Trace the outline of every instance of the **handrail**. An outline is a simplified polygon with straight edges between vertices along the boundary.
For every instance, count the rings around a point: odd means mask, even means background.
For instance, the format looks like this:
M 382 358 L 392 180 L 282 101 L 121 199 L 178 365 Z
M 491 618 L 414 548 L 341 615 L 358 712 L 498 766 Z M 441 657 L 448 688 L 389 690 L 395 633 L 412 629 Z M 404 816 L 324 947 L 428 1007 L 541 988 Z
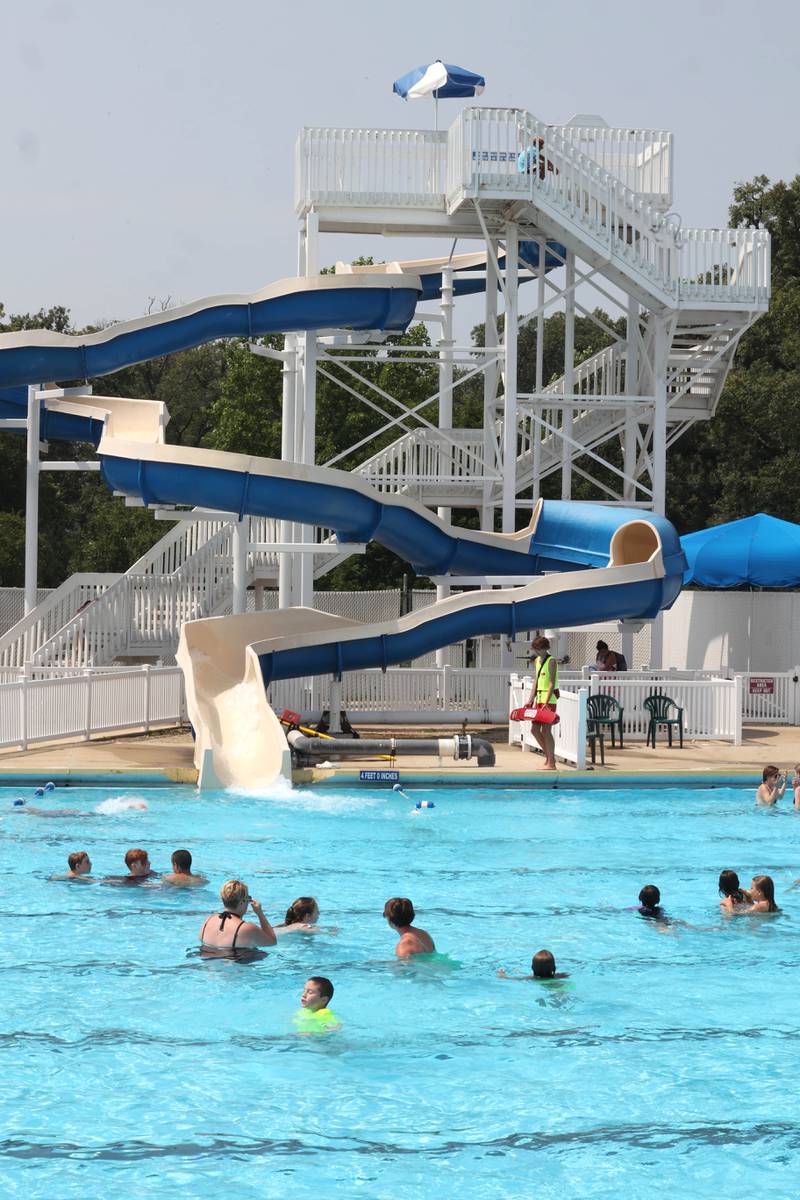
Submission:
M 0 668 L 22 668 L 35 652 L 75 616 L 78 610 L 93 602 L 121 578 L 117 573 L 74 573 L 33 610 L 4 633 L 0 640 Z

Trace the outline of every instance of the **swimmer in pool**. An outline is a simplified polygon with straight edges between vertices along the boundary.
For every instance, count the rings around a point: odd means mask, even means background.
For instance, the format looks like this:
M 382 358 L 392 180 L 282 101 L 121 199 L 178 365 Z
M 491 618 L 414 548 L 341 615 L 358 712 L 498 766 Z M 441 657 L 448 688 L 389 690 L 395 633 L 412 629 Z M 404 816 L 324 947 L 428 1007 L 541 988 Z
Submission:
M 101 882 L 112 884 L 135 885 L 142 883 L 147 880 L 158 878 L 158 874 L 152 869 L 147 851 L 140 848 L 132 848 L 126 852 L 124 860 L 129 874 L 121 876 L 107 876 Z
M 208 881 L 204 874 L 192 874 L 192 855 L 188 850 L 180 849 L 174 852 L 171 857 L 172 872 L 162 875 L 162 883 L 178 887 L 195 887 L 204 886 Z
M 786 773 L 779 772 L 779 768 L 769 764 L 762 771 L 762 782 L 757 790 L 756 797 L 757 805 L 770 806 L 776 804 L 778 800 L 783 798 L 786 787 Z
M 415 912 L 412 902 L 407 898 L 396 897 L 388 900 L 385 904 L 383 914 L 388 923 L 400 935 L 396 948 L 396 956 L 400 958 L 408 958 L 414 955 L 436 952 L 434 942 L 427 932 L 413 926 Z
M 644 885 L 639 894 L 639 902 L 638 911 L 643 917 L 664 924 L 670 924 L 670 920 L 660 904 L 660 890 L 655 884 Z
M 296 932 L 317 932 L 316 923 L 319 918 L 319 907 L 314 897 L 298 897 L 287 910 L 284 921 L 274 927 L 276 933 L 280 936 Z
M 764 875 L 759 875 L 754 877 L 751 883 L 750 895 L 752 900 L 752 907 L 746 911 L 754 913 L 779 913 L 780 909 L 775 902 L 774 895 L 774 883 L 771 877 Z
M 69 872 L 51 876 L 51 880 L 73 880 L 90 883 L 95 882 L 91 877 L 92 864 L 87 851 L 71 852 L 68 857 Z
M 741 887 L 737 873 L 731 870 L 724 870 L 720 873 L 718 886 L 720 895 L 724 898 L 720 899 L 720 909 L 725 913 L 731 913 L 737 911 L 749 911 L 751 904 L 750 895 Z
M 327 1007 L 334 993 L 334 986 L 327 977 L 315 976 L 307 980 L 300 999 L 301 1009 L 293 1018 L 299 1033 L 305 1035 L 332 1031 L 342 1028 L 338 1017 Z
M 250 949 L 275 945 L 277 940 L 274 929 L 264 914 L 260 903 L 250 897 L 247 885 L 239 880 L 228 880 L 219 891 L 224 911 L 208 917 L 201 928 L 199 937 L 203 946 L 221 950 Z M 249 906 L 258 918 L 258 925 L 242 919 Z
M 549 950 L 543 949 L 534 954 L 531 963 L 532 974 L 519 976 L 507 974 L 503 968 L 499 969 L 497 973 L 499 978 L 521 980 L 533 980 L 542 981 L 569 978 L 569 972 L 557 972 L 555 958 Z

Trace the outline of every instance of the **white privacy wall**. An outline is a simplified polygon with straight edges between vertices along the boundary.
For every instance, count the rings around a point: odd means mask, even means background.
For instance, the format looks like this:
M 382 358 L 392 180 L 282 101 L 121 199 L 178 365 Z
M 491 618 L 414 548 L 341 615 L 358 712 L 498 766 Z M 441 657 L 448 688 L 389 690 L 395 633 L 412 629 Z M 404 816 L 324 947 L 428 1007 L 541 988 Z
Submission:
M 665 667 L 764 672 L 787 670 L 800 662 L 800 592 L 684 591 L 678 598 L 673 608 L 664 614 L 664 640 L 663 663 Z

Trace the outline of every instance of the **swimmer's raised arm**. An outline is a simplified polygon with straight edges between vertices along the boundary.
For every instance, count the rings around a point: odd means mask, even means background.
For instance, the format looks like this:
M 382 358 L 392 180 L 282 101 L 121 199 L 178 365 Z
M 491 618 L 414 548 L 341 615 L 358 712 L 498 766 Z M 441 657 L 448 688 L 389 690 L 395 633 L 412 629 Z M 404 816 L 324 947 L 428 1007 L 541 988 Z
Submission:
M 259 901 L 250 897 L 250 907 L 257 917 L 259 924 L 258 929 L 251 923 L 246 923 L 246 929 L 243 929 L 240 944 L 251 942 L 256 945 L 265 945 L 272 946 L 276 945 L 277 941 L 274 929 L 265 915 Z

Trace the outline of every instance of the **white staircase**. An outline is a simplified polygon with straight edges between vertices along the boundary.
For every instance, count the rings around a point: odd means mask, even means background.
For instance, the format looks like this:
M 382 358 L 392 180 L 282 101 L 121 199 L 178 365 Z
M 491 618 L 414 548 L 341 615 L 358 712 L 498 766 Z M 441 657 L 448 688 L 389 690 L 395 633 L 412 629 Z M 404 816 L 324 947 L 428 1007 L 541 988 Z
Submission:
M 0 638 L 0 667 L 22 670 L 26 665 L 32 674 L 109 665 L 119 659 L 173 658 L 183 621 L 221 614 L 230 610 L 233 570 L 233 527 L 229 519 L 180 520 L 123 575 L 73 575 L 42 604 Z M 270 584 L 277 583 L 278 554 L 261 550 L 248 554 L 248 581 Z M 268 518 L 252 517 L 249 523 L 249 540 L 256 545 L 279 541 L 279 523 Z M 323 553 L 315 557 L 315 577 L 321 577 L 351 554 L 344 545 L 339 554 Z M 330 543 L 334 536 L 327 530 L 318 531 L 321 543 Z

